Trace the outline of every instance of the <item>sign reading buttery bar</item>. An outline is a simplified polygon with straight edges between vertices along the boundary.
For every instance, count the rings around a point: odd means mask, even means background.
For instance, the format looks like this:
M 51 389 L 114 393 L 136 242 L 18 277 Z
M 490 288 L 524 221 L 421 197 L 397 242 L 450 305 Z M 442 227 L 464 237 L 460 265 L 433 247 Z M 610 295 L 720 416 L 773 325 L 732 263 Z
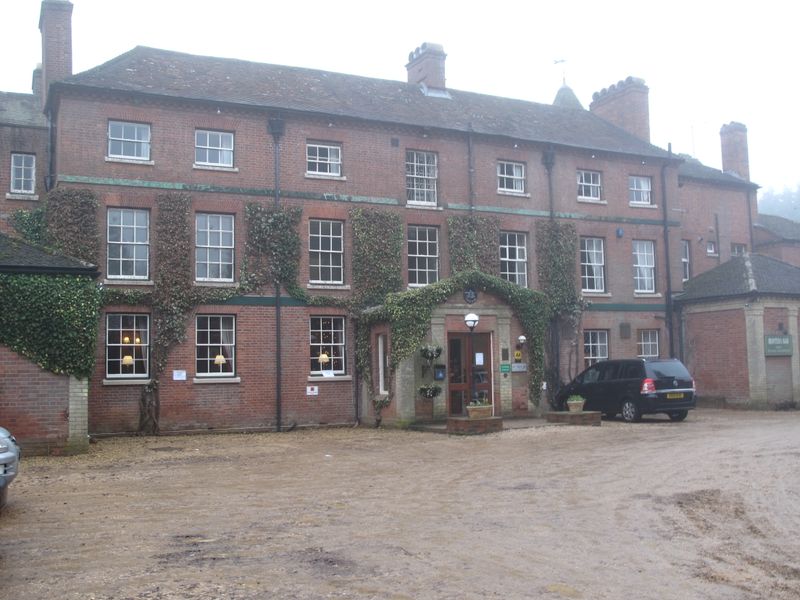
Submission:
M 787 334 L 780 334 L 776 335 L 764 335 L 765 353 L 766 356 L 792 356 L 792 336 Z

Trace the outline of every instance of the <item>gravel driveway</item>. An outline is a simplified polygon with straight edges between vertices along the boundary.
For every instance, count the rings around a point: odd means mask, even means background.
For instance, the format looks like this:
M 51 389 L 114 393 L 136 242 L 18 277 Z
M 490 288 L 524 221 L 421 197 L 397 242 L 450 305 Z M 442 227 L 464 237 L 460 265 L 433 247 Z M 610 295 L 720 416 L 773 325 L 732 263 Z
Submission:
M 800 595 L 800 413 L 737 412 L 705 409 L 692 412 L 685 423 L 671 423 L 656 417 L 635 425 L 604 421 L 601 427 L 542 426 L 468 438 L 404 431 L 364 429 L 307 430 L 276 434 L 249 434 L 103 439 L 84 456 L 25 458 L 0 522 L 0 599 L 200 599 L 311 598 L 442 599 L 514 598 L 657 599 L 798 599 Z

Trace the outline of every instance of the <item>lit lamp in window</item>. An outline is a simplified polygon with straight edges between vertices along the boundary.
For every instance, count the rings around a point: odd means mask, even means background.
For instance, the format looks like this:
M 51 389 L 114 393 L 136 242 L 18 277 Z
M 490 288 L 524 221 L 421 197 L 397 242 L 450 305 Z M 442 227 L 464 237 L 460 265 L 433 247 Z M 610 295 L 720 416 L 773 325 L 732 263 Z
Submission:
M 330 358 L 328 354 L 324 352 L 321 352 L 318 357 L 318 362 L 319 360 L 320 365 L 324 366 L 328 364 L 330 362 Z
M 129 336 L 125 336 L 122 338 L 122 342 L 125 344 L 129 344 L 130 342 L 130 338 Z
M 134 364 L 134 360 L 132 355 L 124 355 L 122 358 L 122 365 L 125 366 L 131 366 Z
M 228 362 L 227 361 L 224 355 L 220 353 L 216 355 L 214 360 L 214 364 L 218 366 L 224 365 Z

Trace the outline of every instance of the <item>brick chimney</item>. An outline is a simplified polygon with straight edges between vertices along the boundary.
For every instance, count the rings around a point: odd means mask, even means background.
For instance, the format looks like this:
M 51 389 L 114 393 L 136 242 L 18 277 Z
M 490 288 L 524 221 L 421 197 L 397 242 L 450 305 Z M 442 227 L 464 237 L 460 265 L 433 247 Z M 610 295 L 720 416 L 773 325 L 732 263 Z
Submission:
M 600 117 L 625 130 L 640 139 L 650 142 L 649 105 L 649 89 L 645 84 L 644 80 L 632 77 L 628 78 L 598 92 L 593 95 L 593 100 L 590 106 L 590 111 Z
M 720 131 L 722 158 L 722 166 L 724 172 L 733 174 L 745 180 L 750 181 L 747 130 L 746 125 L 736 122 L 732 122 L 722 126 Z
M 430 88 L 445 89 L 445 63 L 446 55 L 441 44 L 424 43 L 409 54 L 409 61 L 406 66 L 408 75 L 408 82 L 415 84 L 423 84 Z
M 39 27 L 42 38 L 42 82 L 41 89 L 42 107 L 46 103 L 49 86 L 52 82 L 66 78 L 72 74 L 71 18 L 73 6 L 69 0 L 42 0 Z
M 42 65 L 37 63 L 37 66 L 34 70 L 32 76 L 32 83 L 31 87 L 32 91 L 32 94 L 40 99 L 42 98 Z

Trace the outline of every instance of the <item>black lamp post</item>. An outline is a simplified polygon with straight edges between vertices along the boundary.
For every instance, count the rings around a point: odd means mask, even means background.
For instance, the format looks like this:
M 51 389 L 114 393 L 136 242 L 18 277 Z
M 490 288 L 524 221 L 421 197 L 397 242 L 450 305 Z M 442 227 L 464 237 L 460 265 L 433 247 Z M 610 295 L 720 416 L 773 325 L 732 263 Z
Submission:
M 469 338 L 469 354 L 468 359 L 470 362 L 470 398 L 468 404 L 476 399 L 475 376 L 472 370 L 474 359 L 474 338 L 473 333 L 475 328 L 479 322 L 479 318 L 477 314 L 473 313 L 468 313 L 464 318 L 465 323 L 468 328 L 470 333 Z

